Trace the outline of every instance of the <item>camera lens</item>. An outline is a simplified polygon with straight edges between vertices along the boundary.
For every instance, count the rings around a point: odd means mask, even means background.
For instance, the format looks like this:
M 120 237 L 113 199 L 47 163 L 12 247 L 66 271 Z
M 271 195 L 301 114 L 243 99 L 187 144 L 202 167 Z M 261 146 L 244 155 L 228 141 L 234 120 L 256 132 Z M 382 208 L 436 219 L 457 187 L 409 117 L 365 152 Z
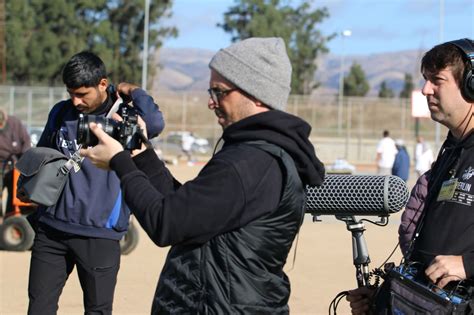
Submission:
M 114 137 L 115 129 L 117 122 L 112 119 L 109 119 L 104 117 L 93 115 L 86 115 L 80 114 L 79 117 L 77 131 L 77 138 L 78 144 L 82 144 L 84 146 L 94 146 L 98 144 L 98 140 L 94 133 L 90 130 L 89 125 L 90 122 L 93 122 L 97 124 L 101 124 L 103 129 L 106 133 L 112 137 Z

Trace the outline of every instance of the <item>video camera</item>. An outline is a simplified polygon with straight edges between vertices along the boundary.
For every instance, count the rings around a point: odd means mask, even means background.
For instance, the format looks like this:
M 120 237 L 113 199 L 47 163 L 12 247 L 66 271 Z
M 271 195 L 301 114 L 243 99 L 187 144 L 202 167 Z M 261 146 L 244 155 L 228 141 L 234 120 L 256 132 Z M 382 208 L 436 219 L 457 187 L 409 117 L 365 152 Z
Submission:
M 98 140 L 94 133 L 90 131 L 89 123 L 92 122 L 102 125 L 102 129 L 110 136 L 120 142 L 124 149 L 129 150 L 140 149 L 144 140 L 144 136 L 142 130 L 138 124 L 138 114 L 134 108 L 127 104 L 122 104 L 120 116 L 122 117 L 123 121 L 116 121 L 112 119 L 100 116 L 80 114 L 77 129 L 77 138 L 78 144 L 85 146 L 94 146 L 98 144 Z

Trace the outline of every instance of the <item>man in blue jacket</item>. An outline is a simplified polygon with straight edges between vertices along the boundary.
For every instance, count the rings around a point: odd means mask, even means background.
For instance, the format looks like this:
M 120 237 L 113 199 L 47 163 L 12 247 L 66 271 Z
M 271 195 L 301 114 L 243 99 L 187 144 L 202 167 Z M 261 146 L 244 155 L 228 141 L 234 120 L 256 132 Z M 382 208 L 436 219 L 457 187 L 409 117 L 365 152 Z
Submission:
M 395 142 L 396 147 L 398 152 L 397 153 L 395 157 L 395 160 L 392 169 L 392 174 L 399 177 L 406 182 L 407 182 L 409 177 L 410 163 L 410 159 L 403 140 L 398 138 Z
M 83 299 L 85 314 L 111 314 L 115 286 L 120 263 L 120 252 L 119 241 L 127 231 L 130 213 L 128 207 L 124 204 L 119 180 L 115 173 L 99 169 L 87 160 L 82 160 L 69 175 L 69 180 L 56 205 L 49 207 L 39 207 L 34 223 L 36 234 L 31 256 L 28 293 L 29 297 L 28 314 L 56 314 L 58 307 L 58 300 L 69 274 L 76 268 L 84 295 Z M 143 90 L 137 86 L 127 83 L 119 83 L 115 91 L 107 79 L 105 65 L 99 57 L 89 52 L 80 52 L 70 59 L 63 70 L 63 77 L 70 99 L 59 102 L 51 110 L 43 133 L 37 146 L 51 147 L 70 157 L 78 150 L 77 135 L 78 118 L 80 114 L 91 114 L 103 118 L 111 116 L 121 102 L 117 94 L 131 97 L 133 106 L 147 124 L 149 137 L 154 137 L 162 131 L 164 124 L 161 112 L 151 97 Z

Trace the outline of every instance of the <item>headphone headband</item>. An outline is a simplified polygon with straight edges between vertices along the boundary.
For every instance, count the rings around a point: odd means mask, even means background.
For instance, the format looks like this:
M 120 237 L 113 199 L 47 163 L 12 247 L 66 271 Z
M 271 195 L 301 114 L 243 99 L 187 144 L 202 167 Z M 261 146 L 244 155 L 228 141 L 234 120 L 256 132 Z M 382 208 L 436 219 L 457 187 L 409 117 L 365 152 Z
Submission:
M 461 91 L 465 99 L 470 102 L 474 102 L 474 48 L 473 41 L 467 38 L 457 40 L 448 42 L 448 43 L 453 45 L 457 47 L 469 61 L 470 67 L 466 68 L 463 76 L 463 80 L 461 88 Z

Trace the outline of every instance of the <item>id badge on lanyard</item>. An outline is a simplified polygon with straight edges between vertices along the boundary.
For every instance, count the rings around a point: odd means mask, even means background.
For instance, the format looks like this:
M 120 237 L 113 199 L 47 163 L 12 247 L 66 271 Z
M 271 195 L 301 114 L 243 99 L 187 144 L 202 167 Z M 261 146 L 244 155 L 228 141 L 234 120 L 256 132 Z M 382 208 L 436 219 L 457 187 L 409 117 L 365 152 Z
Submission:
M 441 201 L 450 200 L 453 198 L 455 191 L 458 185 L 458 179 L 456 178 L 452 178 L 448 180 L 447 180 L 442 183 L 440 191 L 437 198 L 437 201 Z

